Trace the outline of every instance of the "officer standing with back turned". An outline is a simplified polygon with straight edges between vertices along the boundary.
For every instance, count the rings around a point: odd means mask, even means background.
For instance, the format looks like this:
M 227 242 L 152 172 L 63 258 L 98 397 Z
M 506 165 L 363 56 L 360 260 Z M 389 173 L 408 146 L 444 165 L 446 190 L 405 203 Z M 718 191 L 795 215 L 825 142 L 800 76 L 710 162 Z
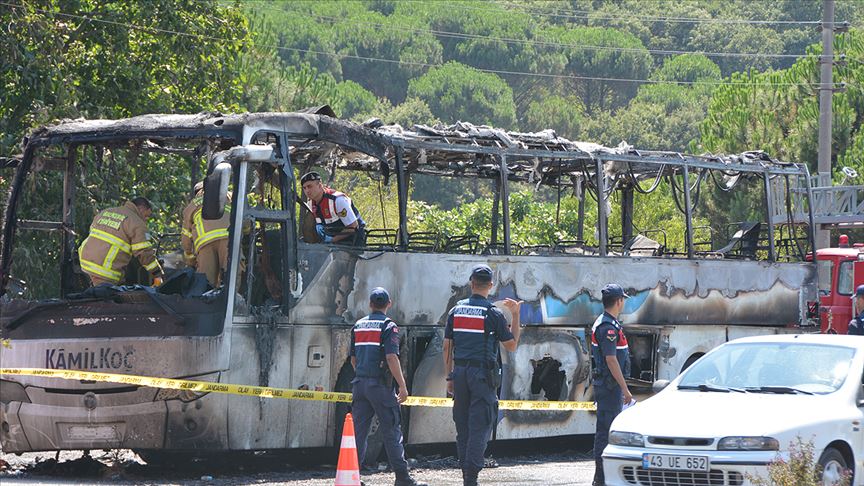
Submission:
M 504 314 L 487 298 L 493 286 L 493 272 L 489 266 L 481 264 L 473 268 L 470 276 L 471 296 L 459 302 L 450 310 L 444 334 L 443 352 L 448 392 L 454 396 L 453 417 L 457 432 L 457 452 L 465 486 L 477 486 L 478 475 L 484 464 L 484 454 L 496 418 L 497 390 L 500 383 L 497 362 L 499 342 L 509 351 L 515 351 L 521 333 L 519 315 L 521 302 L 506 298 L 503 303 L 513 316 L 512 327 L 508 329 Z
M 850 321 L 847 332 L 848 335 L 857 335 L 864 336 L 864 285 L 859 285 L 856 290 L 852 298 L 853 302 L 853 319 Z
M 614 419 L 621 411 L 624 403 L 631 403 L 632 397 L 625 380 L 630 372 L 630 360 L 627 340 L 618 318 L 624 307 L 625 299 L 629 297 L 619 284 L 607 284 L 601 291 L 604 312 L 594 322 L 591 335 L 593 368 L 593 388 L 597 407 L 596 416 L 596 428 L 594 445 L 595 473 L 592 486 L 605 486 L 605 477 L 603 469 L 602 452 L 608 444 L 609 430 Z
M 399 359 L 400 342 L 397 325 L 386 314 L 392 304 L 389 294 L 385 288 L 375 287 L 370 294 L 370 314 L 356 322 L 351 334 L 351 361 L 355 371 L 355 378 L 352 382 L 352 410 L 355 426 L 355 435 L 359 464 L 364 464 L 368 433 L 373 417 L 377 414 L 379 421 L 379 428 L 384 440 L 384 446 L 391 466 L 396 476 L 395 486 L 428 486 L 414 480 L 408 472 L 408 464 L 404 456 L 403 438 L 400 427 L 401 421 L 400 403 L 405 401 L 408 394 Z M 394 392 L 393 383 L 394 378 L 398 388 L 398 397 Z

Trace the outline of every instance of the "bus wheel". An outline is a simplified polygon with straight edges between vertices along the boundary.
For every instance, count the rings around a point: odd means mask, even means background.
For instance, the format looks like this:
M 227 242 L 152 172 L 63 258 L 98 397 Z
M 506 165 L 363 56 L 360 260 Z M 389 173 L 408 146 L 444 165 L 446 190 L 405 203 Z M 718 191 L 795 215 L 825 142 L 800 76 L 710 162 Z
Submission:
M 679 374 L 684 371 L 688 368 L 696 361 L 704 355 L 704 353 L 696 353 L 688 357 L 679 373 Z

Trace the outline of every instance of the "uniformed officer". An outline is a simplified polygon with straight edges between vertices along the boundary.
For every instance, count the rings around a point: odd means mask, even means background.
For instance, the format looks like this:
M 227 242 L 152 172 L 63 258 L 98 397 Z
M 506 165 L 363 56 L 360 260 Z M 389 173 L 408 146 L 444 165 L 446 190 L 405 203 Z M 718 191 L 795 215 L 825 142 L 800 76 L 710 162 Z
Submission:
M 355 378 L 352 382 L 352 411 L 355 427 L 355 436 L 359 462 L 363 465 L 367 446 L 367 436 L 373 416 L 377 414 L 379 421 L 379 430 L 383 437 L 385 449 L 391 466 L 396 476 L 395 486 L 427 486 L 416 481 L 409 475 L 407 462 L 404 456 L 403 438 L 401 431 L 401 414 L 399 404 L 407 399 L 408 394 L 399 359 L 399 348 L 400 342 L 397 325 L 386 314 L 392 304 L 389 294 L 386 289 L 377 286 L 370 294 L 370 314 L 355 323 L 351 337 L 351 361 L 355 371 Z M 394 393 L 393 378 L 398 386 L 398 396 Z
M 134 256 L 138 258 L 142 266 L 156 279 L 162 277 L 163 271 L 156 257 L 156 253 L 150 241 L 146 222 L 152 213 L 152 205 L 149 200 L 143 197 L 136 197 L 121 206 L 104 209 L 96 214 L 91 224 L 88 235 L 82 243 L 78 250 L 81 268 L 90 278 L 93 286 L 103 284 L 120 285 L 126 267 Z
M 520 334 L 519 314 L 521 302 L 506 298 L 503 303 L 513 316 L 512 324 L 508 330 L 504 314 L 489 301 L 488 296 L 493 286 L 493 272 L 489 266 L 481 264 L 472 269 L 470 280 L 472 294 L 470 298 L 459 301 L 449 312 L 444 334 L 443 351 L 448 393 L 452 393 L 454 401 L 453 416 L 457 432 L 457 452 L 465 486 L 477 486 L 479 471 L 484 467 L 484 453 L 496 418 L 497 392 L 500 376 L 497 367 L 498 342 L 502 343 L 505 349 L 512 352 L 516 350 Z
M 593 388 L 597 407 L 596 418 L 596 429 L 594 445 L 595 471 L 593 486 L 605 486 L 605 477 L 603 469 L 602 452 L 608 444 L 608 438 L 611 425 L 614 419 L 621 411 L 624 403 L 631 403 L 632 396 L 624 378 L 630 373 L 630 360 L 627 340 L 618 318 L 624 307 L 625 299 L 629 297 L 620 285 L 608 284 L 601 290 L 604 312 L 595 321 L 592 327 Z
M 217 220 L 207 220 L 202 218 L 203 196 L 203 182 L 198 182 L 193 189 L 194 195 L 192 199 L 183 211 L 182 218 L 181 243 L 184 251 L 184 259 L 187 265 L 206 275 L 208 280 L 213 287 L 218 287 L 221 282 L 221 276 L 227 266 L 229 226 L 230 222 L 230 206 L 226 206 L 223 216 Z
M 853 299 L 853 310 L 856 315 L 849 323 L 847 334 L 864 336 L 864 285 L 859 285 L 856 289 Z
M 322 242 L 356 246 L 363 246 L 366 240 L 365 223 L 349 197 L 345 194 L 324 186 L 319 173 L 313 171 L 305 174 L 301 178 L 302 190 L 311 203 L 310 210 L 316 219 L 316 231 Z

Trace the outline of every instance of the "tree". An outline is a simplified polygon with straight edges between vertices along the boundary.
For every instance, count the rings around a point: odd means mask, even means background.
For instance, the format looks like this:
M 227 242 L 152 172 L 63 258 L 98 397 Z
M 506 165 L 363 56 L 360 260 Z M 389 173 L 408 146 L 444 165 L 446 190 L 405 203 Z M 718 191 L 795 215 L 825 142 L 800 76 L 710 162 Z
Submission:
M 543 31 L 541 36 L 544 40 L 561 44 L 568 44 L 573 47 L 562 48 L 560 55 L 565 57 L 563 74 L 583 78 L 566 81 L 565 85 L 575 91 L 589 109 L 606 109 L 618 107 L 624 104 L 636 94 L 639 83 L 631 81 L 616 81 L 611 79 L 626 80 L 639 80 L 647 77 L 653 65 L 653 60 L 640 40 L 631 34 L 608 28 L 592 27 L 553 27 Z M 616 50 L 603 49 L 608 46 Z
M 406 128 L 410 128 L 416 124 L 433 125 L 440 122 L 432 113 L 428 105 L 423 101 L 417 98 L 408 98 L 406 101 L 394 107 L 387 115 L 385 119 L 385 123 L 398 124 Z
M 819 67 L 815 57 L 822 51 L 818 44 L 809 49 L 814 56 L 799 59 L 791 68 L 775 72 L 749 75 L 739 74 L 731 76 L 730 83 L 719 87 L 713 93 L 706 118 L 700 125 L 701 139 L 696 149 L 702 151 L 735 153 L 747 150 L 762 150 L 781 160 L 808 164 L 812 173 L 816 171 L 817 163 L 819 109 L 817 84 L 819 79 Z M 864 156 L 861 151 L 864 135 L 861 128 L 864 121 L 864 87 L 859 83 L 864 77 L 864 64 L 852 62 L 847 65 L 834 67 L 834 81 L 847 83 L 849 89 L 844 93 L 835 93 L 833 101 L 833 118 L 832 150 L 835 174 L 846 164 L 864 174 Z M 744 198 L 735 213 L 729 210 L 727 194 L 709 204 L 711 210 L 710 219 L 720 225 L 731 220 L 749 219 L 754 217 L 753 203 L 761 197 L 757 190 L 749 194 L 736 194 L 735 197 Z M 835 40 L 835 52 L 845 52 L 851 58 L 860 59 L 864 54 L 864 29 L 851 29 L 849 33 L 838 36 Z
M 249 39 L 248 23 L 238 8 L 215 2 L 156 0 L 144 4 L 131 1 L 83 0 L 35 0 L 14 6 L 0 6 L 0 80 L 4 93 L 0 101 L 0 152 L 8 154 L 29 127 L 57 118 L 98 117 L 119 117 L 148 112 L 196 112 L 206 109 L 235 110 L 241 87 L 233 70 Z M 93 17 L 107 22 L 89 21 L 80 17 Z M 169 35 L 168 31 L 182 32 L 187 35 Z M 72 17 L 61 12 L 75 12 Z
M 336 86 L 333 107 L 337 114 L 343 118 L 354 118 L 360 121 L 371 116 L 382 116 L 391 109 L 389 103 L 384 99 L 379 99 L 372 93 L 365 89 L 356 82 L 348 80 L 340 83 Z
M 584 108 L 580 99 L 573 97 L 554 96 L 545 96 L 538 100 L 532 101 L 524 115 L 524 119 L 521 124 L 525 130 L 536 131 L 553 128 L 558 135 L 576 141 L 581 136 L 585 119 Z
M 503 128 L 512 128 L 516 121 L 515 107 L 511 88 L 499 77 L 491 73 L 485 73 L 457 62 L 451 61 L 439 67 L 431 69 L 424 75 L 410 81 L 407 96 L 417 98 L 427 103 L 433 114 L 446 123 L 452 123 L 460 120 L 491 125 Z
M 705 56 L 700 54 L 683 54 L 666 59 L 661 67 L 654 71 L 651 76 L 651 80 L 675 82 L 717 81 L 721 79 L 721 71 L 718 65 Z

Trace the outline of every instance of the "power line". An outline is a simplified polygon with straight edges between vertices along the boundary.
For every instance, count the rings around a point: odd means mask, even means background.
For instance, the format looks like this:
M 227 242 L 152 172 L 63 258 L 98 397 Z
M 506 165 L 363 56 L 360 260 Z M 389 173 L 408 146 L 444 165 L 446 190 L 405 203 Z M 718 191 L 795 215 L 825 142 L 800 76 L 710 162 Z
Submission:
M 800 21 L 790 20 L 761 20 L 739 19 L 695 18 L 679 17 L 647 16 L 627 16 L 626 18 L 597 15 L 590 11 L 573 9 L 574 10 L 562 9 L 555 10 L 552 12 L 567 12 L 565 13 L 551 13 L 537 9 L 533 10 L 522 7 L 518 7 L 511 3 L 505 3 L 512 10 L 519 11 L 533 15 L 550 17 L 591 20 L 603 20 L 610 21 L 633 20 L 649 22 L 692 23 L 717 24 L 746 25 L 795 25 L 816 26 L 821 25 L 821 21 L 817 20 Z M 469 6 L 458 2 L 459 7 L 468 10 L 494 12 L 495 10 L 486 8 Z
M 574 9 L 559 9 L 551 11 L 560 13 L 551 13 L 545 10 L 525 8 L 511 2 L 497 2 L 506 10 L 517 11 L 538 16 L 590 20 L 605 20 L 609 21 L 636 20 L 651 22 L 689 23 L 721 24 L 786 25 L 806 25 L 817 26 L 822 24 L 820 20 L 807 20 L 803 21 L 791 20 L 761 20 L 739 19 L 696 18 L 680 17 L 644 16 L 627 16 L 625 20 L 620 17 L 596 15 L 591 11 Z M 469 5 L 464 2 L 458 2 L 439 0 L 441 4 L 446 2 L 451 9 L 480 11 L 494 13 L 501 13 L 502 9 L 488 8 Z M 295 3 L 317 3 L 321 0 L 291 0 Z M 247 0 L 248 2 L 271 3 L 271 0 Z
M 748 53 L 687 51 L 683 50 L 669 50 L 592 45 L 561 43 L 549 41 L 509 38 L 426 29 L 413 29 L 385 24 L 311 14 L 304 14 L 318 19 L 336 22 L 349 21 L 355 24 L 386 28 L 391 30 L 395 30 L 430 34 L 445 37 L 480 40 L 499 41 L 514 44 L 525 44 L 549 47 L 582 49 L 587 50 L 602 50 L 623 52 L 646 53 L 661 55 L 701 54 L 707 57 L 734 57 L 738 58 L 751 57 L 774 58 L 797 58 L 815 55 L 805 53 L 799 54 Z M 266 10 L 286 12 L 284 10 L 268 9 Z
M 629 82 L 647 84 L 706 85 L 718 85 L 745 84 L 749 86 L 805 86 L 818 87 L 820 83 L 754 83 L 745 81 L 735 82 L 685 81 L 667 81 L 642 79 L 599 77 L 525 72 L 471 67 L 478 71 L 496 74 L 571 80 L 586 81 Z M 41 13 L 118 26 L 136 30 L 164 33 L 184 37 L 209 40 L 220 42 L 233 42 L 229 39 L 203 34 L 195 34 L 154 27 L 141 26 L 129 23 L 60 12 L 49 11 L 40 9 L 32 9 Z M 340 54 L 314 50 L 274 45 L 259 45 L 252 42 L 248 42 L 249 47 L 261 50 L 266 49 L 307 53 L 338 58 L 348 58 L 366 61 L 434 68 L 443 66 L 443 64 L 398 60 L 346 54 Z M 24 6 L 0 1 L 0 5 L 16 8 L 25 8 Z

